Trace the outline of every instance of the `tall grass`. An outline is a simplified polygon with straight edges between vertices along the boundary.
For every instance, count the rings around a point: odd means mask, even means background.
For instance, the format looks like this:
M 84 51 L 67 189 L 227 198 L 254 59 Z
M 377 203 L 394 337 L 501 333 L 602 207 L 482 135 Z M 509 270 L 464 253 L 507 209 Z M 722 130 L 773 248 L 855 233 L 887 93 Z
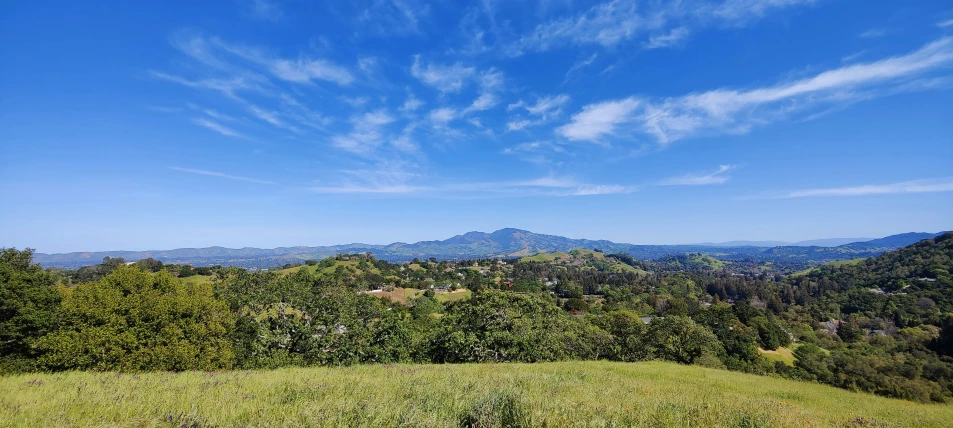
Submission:
M 539 364 L 424 365 L 362 366 L 342 368 L 294 368 L 266 371 L 199 372 L 126 374 L 108 373 L 68 373 L 12 376 L 0 379 L 0 426 L 474 426 L 603 426 L 794 427 L 817 426 L 952 426 L 953 406 L 919 404 L 841 390 L 820 385 L 668 363 L 564 362 Z

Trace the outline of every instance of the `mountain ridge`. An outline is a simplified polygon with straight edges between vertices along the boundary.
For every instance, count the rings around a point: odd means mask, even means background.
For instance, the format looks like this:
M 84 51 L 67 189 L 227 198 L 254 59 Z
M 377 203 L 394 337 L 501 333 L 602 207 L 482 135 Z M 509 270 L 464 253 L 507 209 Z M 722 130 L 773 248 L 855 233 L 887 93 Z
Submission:
M 653 259 L 670 255 L 690 252 L 713 253 L 728 257 L 780 257 L 800 261 L 823 261 L 838 260 L 847 257 L 867 257 L 938 235 L 930 233 L 912 232 L 832 247 L 788 245 L 765 247 L 739 245 L 735 246 L 722 246 L 710 244 L 661 245 L 638 245 L 601 240 L 575 239 L 554 235 L 540 234 L 516 228 L 506 228 L 491 232 L 471 231 L 442 240 L 421 241 L 413 243 L 370 244 L 356 243 L 325 246 L 294 246 L 266 249 L 253 247 L 229 248 L 219 246 L 162 250 L 53 253 L 35 253 L 35 261 L 48 266 L 69 268 L 98 263 L 105 257 L 122 257 L 130 262 L 151 257 L 166 262 L 192 263 L 197 265 L 220 264 L 253 267 L 265 267 L 329 256 L 344 252 L 372 252 L 379 258 L 394 261 L 406 261 L 415 258 L 435 258 L 456 259 L 490 257 L 518 257 L 540 253 L 578 249 L 599 249 L 606 252 L 627 253 L 639 259 Z

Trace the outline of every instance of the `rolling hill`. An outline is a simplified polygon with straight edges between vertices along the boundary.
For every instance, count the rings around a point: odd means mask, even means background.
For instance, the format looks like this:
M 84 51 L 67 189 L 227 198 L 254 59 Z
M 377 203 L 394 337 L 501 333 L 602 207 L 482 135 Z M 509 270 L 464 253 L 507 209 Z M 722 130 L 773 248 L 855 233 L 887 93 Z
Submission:
M 289 368 L 267 371 L 200 372 L 127 374 L 80 372 L 10 376 L 0 380 L 0 426 L 417 426 L 424 427 L 473 426 L 489 427 L 566 426 L 846 427 L 941 427 L 953 420 L 953 406 L 920 404 L 842 390 L 823 385 L 700 367 L 658 362 L 630 363 L 591 361 L 529 364 L 402 365 L 377 365 L 336 368 Z

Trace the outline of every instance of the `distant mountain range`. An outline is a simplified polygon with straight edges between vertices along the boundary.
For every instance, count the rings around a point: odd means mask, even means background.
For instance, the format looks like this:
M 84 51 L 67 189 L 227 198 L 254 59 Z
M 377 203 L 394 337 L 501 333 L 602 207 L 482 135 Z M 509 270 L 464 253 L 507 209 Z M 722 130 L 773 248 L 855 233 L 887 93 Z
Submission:
M 551 235 L 539 234 L 519 229 L 507 228 L 490 233 L 470 232 L 440 241 L 423 241 L 411 244 L 399 242 L 387 245 L 353 244 L 311 247 L 305 246 L 264 249 L 247 247 L 238 249 L 214 247 L 150 251 L 118 251 L 35 254 L 35 261 L 45 266 L 72 268 L 100 263 L 104 257 L 121 257 L 130 262 L 151 257 L 167 263 L 186 263 L 198 266 L 218 264 L 247 267 L 267 267 L 327 257 L 342 253 L 372 252 L 378 258 L 391 261 L 408 261 L 414 258 L 460 259 L 498 257 L 519 257 L 539 253 L 580 249 L 596 249 L 612 253 L 627 253 L 638 259 L 655 259 L 674 254 L 702 253 L 723 259 L 744 258 L 783 261 L 821 263 L 829 261 L 872 256 L 939 235 L 934 233 L 908 233 L 876 239 L 830 246 L 846 239 L 821 240 L 766 247 L 763 243 L 771 241 L 739 241 L 715 244 L 665 245 L 636 245 L 600 240 L 574 239 Z
M 874 238 L 829 238 L 825 239 L 808 240 L 796 242 L 772 241 L 732 241 L 716 243 L 709 242 L 696 244 L 697 245 L 719 247 L 736 247 L 743 246 L 766 247 L 789 246 L 807 246 L 834 247 L 859 242 L 869 241 Z

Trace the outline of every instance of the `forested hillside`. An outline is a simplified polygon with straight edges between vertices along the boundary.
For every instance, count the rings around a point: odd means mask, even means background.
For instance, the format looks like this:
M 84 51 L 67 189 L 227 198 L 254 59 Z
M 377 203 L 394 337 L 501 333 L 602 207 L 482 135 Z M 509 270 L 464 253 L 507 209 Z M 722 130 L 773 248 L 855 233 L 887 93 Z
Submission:
M 810 381 L 910 400 L 943 402 L 953 399 L 953 233 L 949 233 L 855 264 L 825 265 L 800 276 L 750 261 L 722 261 L 700 253 L 649 260 L 594 250 L 533 256 L 520 259 L 420 260 L 395 264 L 364 254 L 342 254 L 327 259 L 254 272 L 234 267 L 195 268 L 148 259 L 133 263 L 107 258 L 103 264 L 72 271 L 46 270 L 31 262 L 31 251 L 3 250 L 0 260 L 0 368 L 5 372 L 80 370 L 172 371 L 377 363 L 535 362 L 568 360 L 669 361 Z

